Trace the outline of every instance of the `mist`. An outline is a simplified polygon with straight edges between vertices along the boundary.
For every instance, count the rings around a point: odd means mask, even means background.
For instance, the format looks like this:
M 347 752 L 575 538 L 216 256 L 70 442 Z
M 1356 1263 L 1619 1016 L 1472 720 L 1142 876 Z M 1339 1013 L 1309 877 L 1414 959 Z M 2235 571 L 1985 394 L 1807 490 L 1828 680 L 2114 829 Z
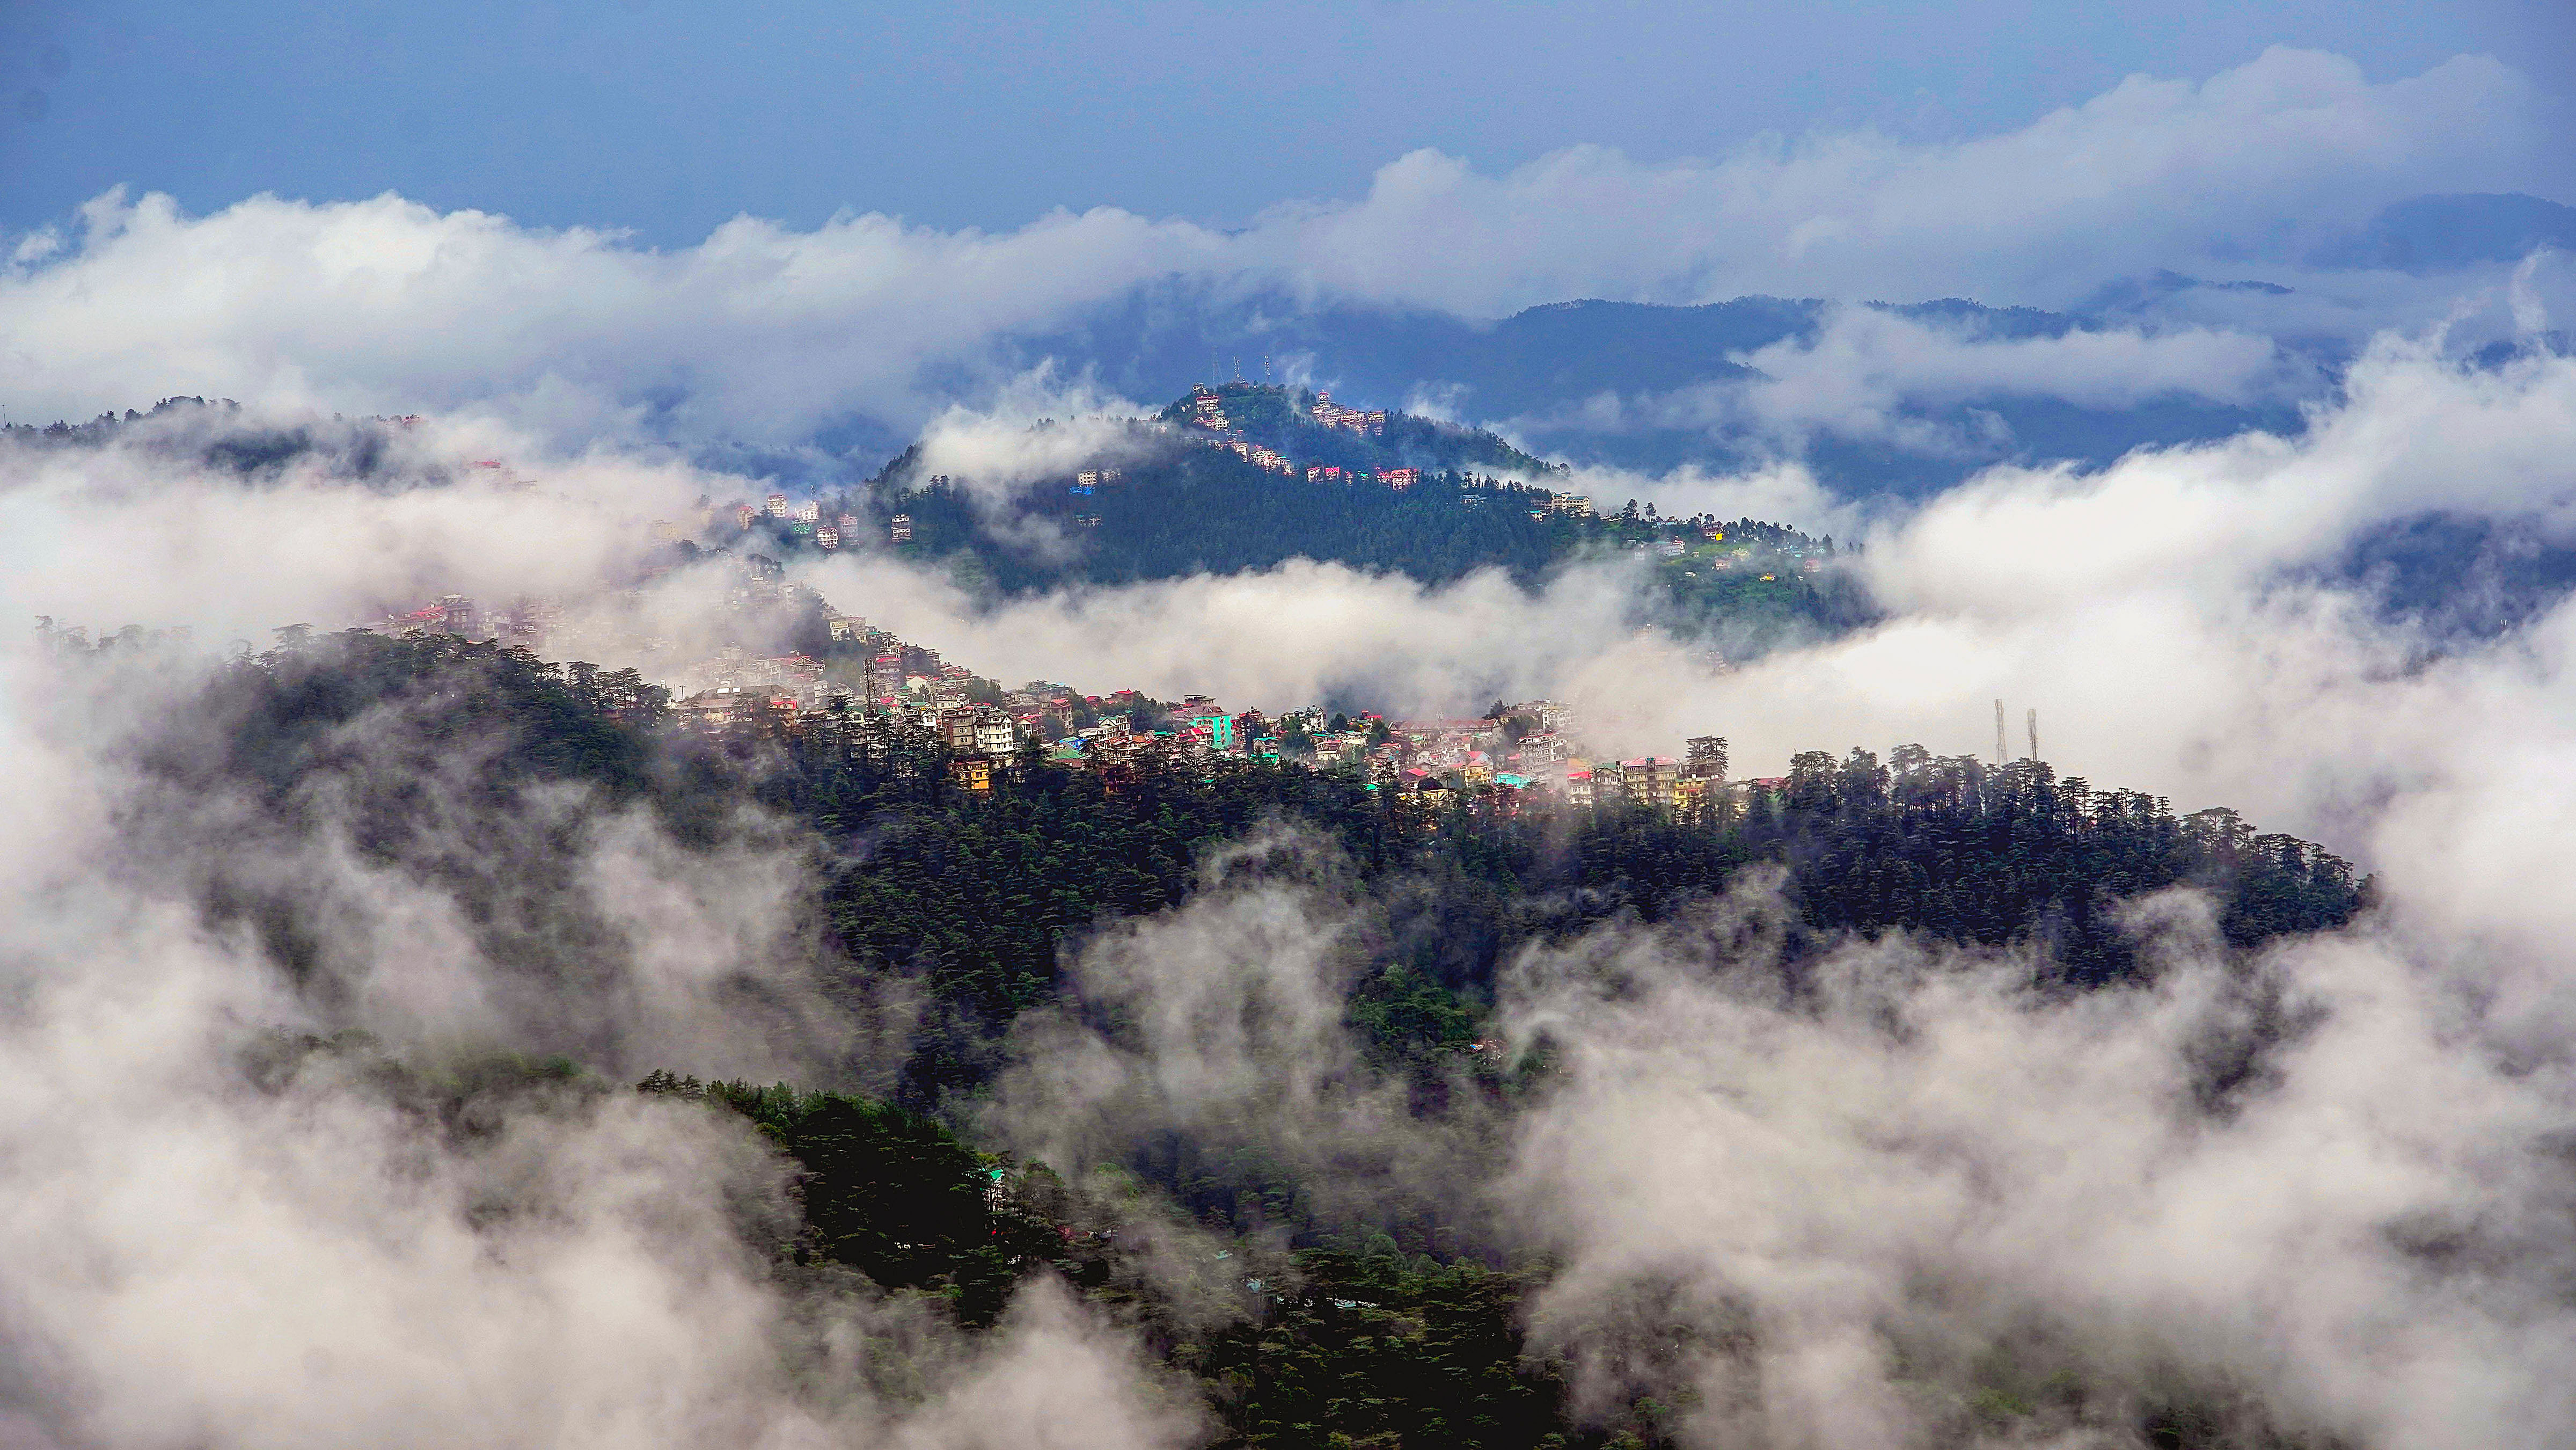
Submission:
M 1426 711 L 1543 695 L 1574 701 L 1603 745 L 1640 752 L 1723 731 L 1747 773 L 1774 773 L 1793 750 L 1919 742 L 1979 755 L 1995 697 L 2036 707 L 2057 772 L 2241 810 L 2347 853 L 2376 876 L 2372 907 L 2349 928 L 2248 952 L 2228 946 L 2190 890 L 2130 904 L 2141 980 L 2079 994 L 2049 984 L 2039 949 L 1972 950 L 1900 933 L 1790 948 L 1778 877 L 1761 872 L 1669 921 L 1620 920 L 1522 949 L 1487 1005 L 1510 1059 L 1548 1065 L 1514 1112 L 1422 1111 L 1356 1041 L 1338 1003 L 1387 926 L 1329 852 L 1278 827 L 1211 856 L 1189 901 L 1088 935 L 1064 969 L 1075 995 L 1019 1024 L 984 1128 L 1077 1180 L 1158 1137 L 1262 1154 L 1312 1178 L 1325 1217 L 1421 1206 L 1557 1268 L 1527 1327 L 1598 1414 L 1650 1392 L 1679 1444 L 2126 1443 L 2166 1412 L 2234 1434 L 2392 1446 L 2547 1442 L 2570 1432 L 2569 1019 L 2561 954 L 2576 904 L 2549 876 L 2576 825 L 2555 789 L 2576 763 L 2567 602 L 2485 637 L 2442 634 L 2325 567 L 2372 527 L 2432 512 L 2561 536 L 2576 423 L 2576 363 L 2539 349 L 2484 369 L 2401 335 L 2382 340 L 2302 433 L 2139 453 L 2101 471 L 1997 469 L 1921 507 L 1835 498 L 1797 471 L 1633 479 L 1670 507 L 1773 506 L 1868 537 L 1853 569 L 1884 619 L 1714 668 L 1705 642 L 1641 629 L 1635 567 L 1583 562 L 1530 589 L 1494 572 L 1435 587 L 1327 563 L 991 600 L 881 552 L 799 567 L 827 598 L 987 673 L 1278 707 L 1334 696 Z M 426 688 L 315 739 L 321 761 L 264 796 L 229 766 L 226 645 L 299 621 L 325 630 L 445 590 L 662 610 L 682 638 L 719 561 L 643 580 L 649 520 L 755 487 L 646 450 L 571 449 L 473 420 L 431 420 L 367 470 L 333 448 L 246 475 L 158 433 L 91 450 L 0 444 L 6 598 L 24 617 L 195 629 L 194 644 L 71 661 L 18 636 L 0 654 L 0 763 L 19 790 L 0 860 L 4 1181 L 15 1252 L 0 1257 L 9 1434 L 31 1444 L 1198 1444 L 1205 1413 L 1153 1366 L 1136 1328 L 1039 1276 L 992 1332 L 970 1336 L 903 1296 L 776 1267 L 795 1214 L 784 1170 L 747 1129 L 622 1087 L 651 1068 L 880 1088 L 914 1003 L 899 978 L 851 998 L 811 990 L 834 946 L 809 897 L 818 839 L 777 812 L 675 822 L 602 783 L 498 791 L 489 770 L 507 741 L 453 733 L 460 699 Z M 951 416 L 934 455 L 1008 490 L 1073 455 L 981 416 Z M 1206 1277 L 1215 1243 L 1172 1229 L 1154 1274 Z M 1205 1312 L 1243 1314 L 1229 1274 Z
M 472 208 L 443 211 L 394 193 L 356 201 L 258 196 L 194 217 L 165 195 L 108 191 L 56 225 L 10 239 L 0 277 L 0 324 L 19 340 L 0 367 L 21 421 L 86 416 L 169 394 L 227 396 L 277 409 L 484 416 L 573 449 L 593 441 L 732 442 L 773 453 L 901 444 L 954 404 L 990 409 L 1032 364 L 1025 340 L 1084 329 L 1171 286 L 1293 309 L 1345 304 L 1488 319 L 1575 297 L 1676 304 L 1758 295 L 1900 302 L 1949 296 L 2060 309 L 2153 274 L 2262 281 L 2270 290 L 2186 289 L 2089 343 L 1957 350 L 1845 328 L 1830 356 L 1769 358 L 1787 373 L 1749 396 L 1625 399 L 1630 411 L 1696 418 L 1742 410 L 1775 431 L 1846 418 L 1886 426 L 1817 396 L 1819 371 L 1861 382 L 1883 412 L 1890 391 L 1936 393 L 1978 381 L 2076 402 L 2147 399 L 2168 388 L 2238 397 L 2274 389 L 2273 339 L 2355 344 L 2377 330 L 2453 323 L 2482 342 L 2513 332 L 2510 261 L 2427 277 L 2318 259 L 2319 249 L 2409 196 L 2519 185 L 2544 113 L 2528 79 L 2489 57 L 2457 56 L 2418 75 L 2375 81 L 2343 57 L 2275 48 L 2200 83 L 2140 76 L 2017 130 L 1945 142 L 1902 141 L 1869 131 L 1746 140 L 1703 158 L 1646 163 L 1597 146 L 1571 146 L 1499 175 L 1434 149 L 1389 158 L 1354 199 L 1283 198 L 1237 231 L 1101 207 L 1050 213 L 1012 231 L 942 231 L 857 207 L 808 232 L 746 215 L 691 247 L 655 252 L 602 227 L 547 230 Z M 2519 283 L 2532 296 L 2567 301 L 2562 267 Z M 1076 350 L 1051 361 L 1070 384 L 1096 363 Z

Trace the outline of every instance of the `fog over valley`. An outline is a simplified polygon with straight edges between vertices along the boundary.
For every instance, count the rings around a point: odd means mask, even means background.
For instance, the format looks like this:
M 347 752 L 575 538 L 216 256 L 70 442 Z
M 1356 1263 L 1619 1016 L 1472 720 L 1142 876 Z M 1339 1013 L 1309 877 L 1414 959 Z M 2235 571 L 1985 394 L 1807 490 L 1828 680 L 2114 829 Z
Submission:
M 696 240 L 509 216 L 397 157 L 374 192 L 230 195 L 151 174 L 0 235 L 0 773 L 14 784 L 0 858 L 0 1446 L 1229 1447 L 2488 1449 L 2576 1437 L 2575 929 L 2576 779 L 2576 210 L 2546 197 L 2567 111 L 2556 73 L 2442 38 L 2420 65 L 2338 53 L 2278 6 L 2276 45 L 2152 69 L 2005 124 L 1808 120 L 1666 156 L 1571 131 L 1529 155 L 1400 119 L 1358 191 L 1149 215 L 1078 174 L 1012 228 L 909 219 L 860 195 L 819 225 L 743 213 Z M 66 10 L 14 84 L 79 120 L 89 20 Z M 1706 49 L 1722 21 L 1656 11 L 1637 40 Z M 1253 133 L 1202 120 L 1210 167 L 1259 167 Z M 1167 80 L 1102 75 L 1102 97 L 1146 108 Z M 638 7 L 639 45 L 684 24 Z

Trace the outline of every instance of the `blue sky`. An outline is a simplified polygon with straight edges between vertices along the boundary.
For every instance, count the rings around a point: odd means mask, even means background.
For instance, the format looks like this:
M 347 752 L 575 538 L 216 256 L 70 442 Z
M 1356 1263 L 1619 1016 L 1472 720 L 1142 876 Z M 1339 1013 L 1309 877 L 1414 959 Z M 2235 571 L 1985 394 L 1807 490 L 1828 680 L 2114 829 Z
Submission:
M 745 7 L 649 0 L 535 3 L 203 5 L 124 0 L 34 6 L 0 3 L 0 228 L 23 231 L 117 185 L 167 192 L 199 214 L 263 191 L 322 201 L 395 191 L 441 209 L 483 207 L 530 225 L 627 227 L 644 245 L 684 246 L 739 212 L 809 227 L 846 207 L 944 227 L 1011 228 L 1051 208 L 1107 205 L 1231 226 L 1284 199 L 1358 196 L 1377 167 L 1416 147 L 1436 147 L 1491 173 L 1579 141 L 1615 146 L 1642 160 L 1721 154 L 1758 135 L 1876 129 L 1913 141 L 1999 132 L 2100 93 L 2131 72 L 2200 79 L 2283 43 L 2349 55 L 2376 81 L 2415 74 L 2457 53 L 2492 54 L 2547 89 L 2576 68 L 2566 6 L 2514 0 L 2437 0 L 2408 7 L 2292 0 L 2192 0 L 2112 7 L 1995 0 L 1948 3 L 1473 5 L 1415 3 L 864 6 L 800 3 Z M 2576 202 L 2576 162 L 2525 163 L 2529 189 Z

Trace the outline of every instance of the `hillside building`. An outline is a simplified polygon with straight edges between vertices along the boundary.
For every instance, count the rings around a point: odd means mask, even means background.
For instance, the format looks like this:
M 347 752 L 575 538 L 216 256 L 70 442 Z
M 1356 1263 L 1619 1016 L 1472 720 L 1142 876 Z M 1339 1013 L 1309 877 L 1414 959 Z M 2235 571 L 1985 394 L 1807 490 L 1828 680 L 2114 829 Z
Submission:
M 1363 412 L 1333 403 L 1329 392 L 1317 392 L 1310 412 L 1310 419 L 1320 426 L 1346 430 L 1365 436 L 1382 436 L 1386 428 L 1388 414 L 1383 410 Z
M 1676 804 L 1678 788 L 1681 777 L 1680 762 L 1670 757 L 1650 756 L 1620 761 L 1618 766 L 1621 794 L 1632 803 L 1657 809 L 1670 809 Z

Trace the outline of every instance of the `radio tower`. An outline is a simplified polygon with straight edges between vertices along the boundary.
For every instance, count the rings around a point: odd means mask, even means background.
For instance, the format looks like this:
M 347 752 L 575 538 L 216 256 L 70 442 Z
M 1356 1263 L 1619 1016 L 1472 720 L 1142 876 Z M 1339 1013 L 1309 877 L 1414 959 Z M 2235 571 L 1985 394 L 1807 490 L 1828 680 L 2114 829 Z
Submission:
M 2006 718 L 2004 702 L 1999 698 L 1994 701 L 1996 731 L 1994 759 L 1998 766 L 2005 764 L 2007 759 L 2006 730 Z
M 2027 710 L 2026 719 L 2030 758 L 2035 762 L 2040 759 L 2036 720 L 2037 716 L 2035 707 Z

